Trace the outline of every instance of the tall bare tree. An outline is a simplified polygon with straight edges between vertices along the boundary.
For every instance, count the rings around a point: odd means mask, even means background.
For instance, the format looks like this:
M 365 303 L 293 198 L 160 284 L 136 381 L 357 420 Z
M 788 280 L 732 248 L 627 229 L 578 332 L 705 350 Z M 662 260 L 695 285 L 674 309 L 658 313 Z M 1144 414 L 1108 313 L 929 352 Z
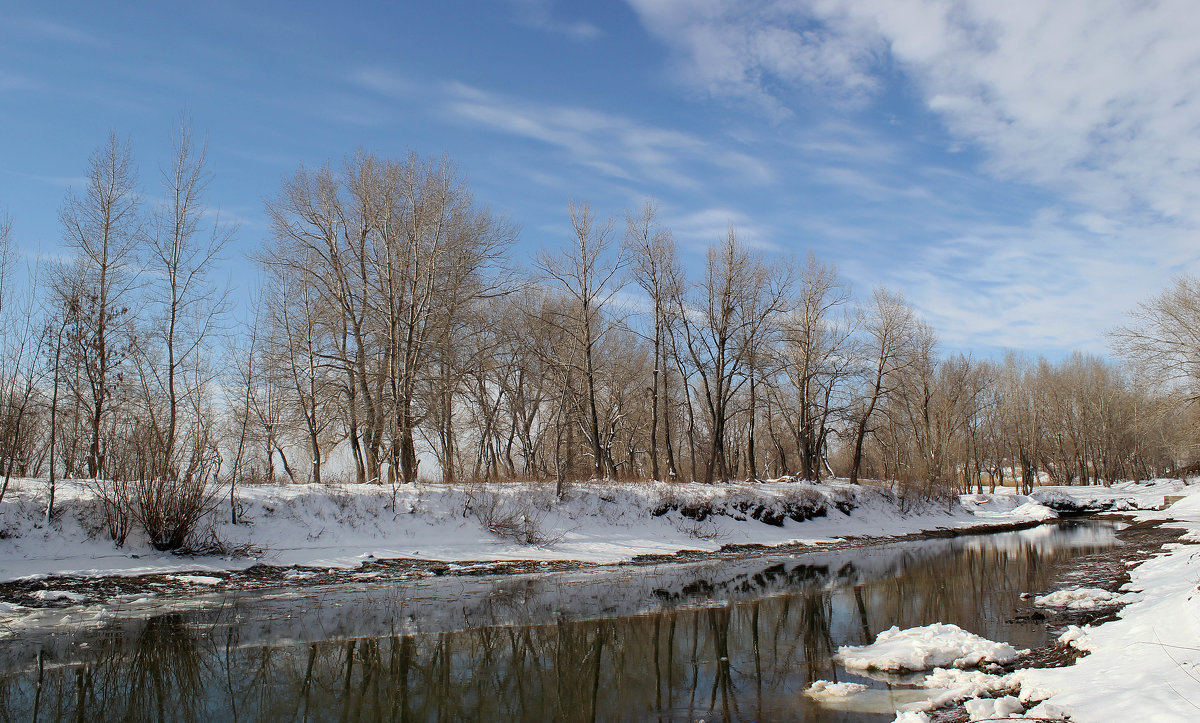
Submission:
M 213 266 L 234 235 L 235 228 L 216 220 L 206 226 L 208 210 L 204 197 L 212 176 L 207 169 L 207 145 L 195 141 L 189 121 L 182 119 L 172 137 L 173 155 L 170 164 L 161 169 L 165 201 L 154 210 L 147 246 L 148 287 L 151 304 L 149 324 L 140 344 L 146 358 L 142 378 L 156 458 L 152 474 L 157 477 L 174 477 L 193 468 L 196 460 L 180 461 L 178 448 L 184 393 L 202 394 L 207 380 L 182 378 L 197 355 L 204 353 L 225 308 L 226 292 L 211 281 Z
M 800 277 L 796 302 L 783 319 L 783 349 L 784 367 L 794 397 L 784 403 L 793 412 L 786 417 L 795 437 L 801 479 L 819 480 L 827 442 L 839 401 L 840 390 L 851 370 L 850 340 L 854 327 L 851 317 L 841 313 L 850 303 L 850 288 L 838 275 L 836 268 L 821 263 L 811 252 Z
M 552 286 L 567 297 L 570 303 L 558 309 L 553 322 L 561 332 L 573 339 L 572 349 L 579 349 L 581 366 L 578 370 L 583 379 L 586 420 L 583 429 L 591 448 L 594 477 L 601 478 L 615 474 L 615 469 L 609 451 L 603 446 L 597 402 L 597 349 L 604 337 L 615 327 L 605 315 L 615 294 L 621 289 L 621 274 L 629 259 L 621 249 L 611 256 L 614 245 L 611 219 L 597 223 L 593 211 L 587 203 L 581 205 L 571 202 L 568 209 L 574 237 L 568 247 L 557 253 L 541 252 L 537 259 L 538 269 Z
M 860 326 L 863 332 L 859 353 L 864 362 L 863 372 L 864 390 L 853 412 L 853 451 L 849 479 L 852 484 L 858 484 L 866 436 L 872 431 L 871 422 L 879 403 L 891 394 L 908 359 L 907 351 L 910 344 L 915 321 L 912 309 L 900 295 L 877 287 L 868 306 L 863 312 Z
M 652 321 L 653 367 L 650 391 L 652 408 L 649 437 L 650 445 L 651 477 L 660 481 L 660 461 L 659 430 L 663 432 L 667 479 L 674 481 L 678 475 L 671 436 L 672 425 L 667 405 L 670 398 L 668 364 L 668 323 L 670 307 L 669 290 L 671 279 L 679 275 L 674 240 L 670 231 L 659 226 L 657 219 L 657 207 L 648 200 L 637 214 L 627 214 L 625 244 L 633 262 L 633 278 L 650 298 L 652 307 Z
M 77 254 L 77 265 L 72 269 L 84 279 L 84 291 L 77 300 L 71 348 L 83 377 L 90 438 L 87 455 L 88 476 L 95 478 L 103 475 L 105 460 L 104 431 L 116 382 L 129 355 L 132 338 L 132 292 L 139 277 L 138 256 L 143 227 L 136 185 L 137 179 L 128 143 L 120 140 L 115 133 L 91 155 L 88 164 L 86 187 L 79 192 L 70 190 L 59 214 L 66 246 Z
M 696 378 L 709 432 L 702 478 L 706 482 L 731 479 L 732 471 L 727 432 L 731 418 L 736 411 L 735 401 L 741 389 L 751 378 L 749 367 L 755 345 L 761 343 L 772 325 L 778 324 L 792 280 L 790 270 L 781 265 L 771 267 L 745 247 L 731 228 L 721 242 L 709 249 L 704 277 L 687 297 L 681 294 L 676 297 L 675 319 L 683 343 L 679 346 Z

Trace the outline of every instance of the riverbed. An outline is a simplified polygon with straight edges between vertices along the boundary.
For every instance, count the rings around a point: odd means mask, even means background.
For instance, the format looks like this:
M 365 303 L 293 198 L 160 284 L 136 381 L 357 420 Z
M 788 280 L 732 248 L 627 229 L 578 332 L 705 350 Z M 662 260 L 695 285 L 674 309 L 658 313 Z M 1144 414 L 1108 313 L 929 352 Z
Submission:
M 765 720 L 890 721 L 896 707 L 923 694 L 897 683 L 849 674 L 834 661 L 838 646 L 868 643 L 881 629 L 946 622 L 1019 648 L 1044 649 L 1053 638 L 1053 623 L 1030 614 L 1022 593 L 1045 591 L 1073 560 L 1086 559 L 1118 546 L 1116 521 L 1074 520 L 1018 531 L 820 551 L 543 573 L 445 577 L 308 587 L 301 578 L 280 589 L 216 592 L 160 601 L 148 594 L 109 605 L 42 611 L 10 627 L 0 645 L 0 715 L 9 718 L 72 719 L 267 720 Z M 873 694 L 855 697 L 851 708 L 823 707 L 803 694 L 813 680 L 868 683 Z

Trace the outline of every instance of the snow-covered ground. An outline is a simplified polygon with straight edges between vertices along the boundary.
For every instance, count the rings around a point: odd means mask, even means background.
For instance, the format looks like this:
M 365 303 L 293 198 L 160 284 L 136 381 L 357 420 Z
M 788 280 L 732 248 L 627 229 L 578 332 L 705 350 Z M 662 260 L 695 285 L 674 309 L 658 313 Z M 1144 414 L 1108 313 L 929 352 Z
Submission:
M 942 503 L 909 510 L 888 491 L 868 485 L 854 486 L 837 481 L 814 484 L 786 482 L 718 485 L 643 483 L 571 484 L 562 500 L 556 500 L 552 484 L 508 484 L 461 486 L 424 485 L 402 489 L 396 494 L 377 486 L 250 485 L 237 491 L 242 524 L 230 524 L 228 499 L 224 499 L 205 526 L 230 549 L 250 550 L 250 555 L 182 556 L 154 551 L 135 527 L 121 548 L 105 535 L 100 505 L 85 483 L 60 483 L 55 504 L 60 512 L 49 525 L 44 525 L 45 481 L 17 480 L 0 506 L 0 582 L 36 575 L 119 575 L 236 570 L 258 563 L 351 569 L 371 559 L 408 558 L 444 561 L 563 560 L 610 564 L 649 554 L 672 554 L 684 549 L 715 550 L 726 544 L 818 543 L 851 536 L 890 536 L 939 529 L 1042 520 L 1056 516 L 1050 509 L 1018 494 L 970 495 L 949 509 Z
M 1193 544 L 1173 543 L 1161 554 L 1131 569 L 1131 582 L 1117 601 L 1130 603 L 1120 611 L 1118 620 L 1095 626 L 1069 629 L 1059 641 L 1090 653 L 1070 667 L 1026 670 L 1013 674 L 1026 700 L 1048 698 L 1043 705 L 1071 715 L 1071 721 L 1191 721 L 1200 719 L 1200 547 Z M 1185 497 L 1163 511 L 1146 510 L 1130 513 L 1138 520 L 1173 519 L 1171 525 L 1189 530 L 1183 539 L 1200 542 L 1200 483 L 1182 487 L 1172 482 L 1162 482 L 1157 486 L 1174 488 L 1168 493 Z

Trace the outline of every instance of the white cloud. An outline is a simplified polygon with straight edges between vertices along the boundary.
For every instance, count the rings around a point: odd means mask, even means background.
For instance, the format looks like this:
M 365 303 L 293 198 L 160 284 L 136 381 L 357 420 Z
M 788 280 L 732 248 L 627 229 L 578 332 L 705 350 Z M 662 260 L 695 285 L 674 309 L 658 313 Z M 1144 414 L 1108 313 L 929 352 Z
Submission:
M 730 228 L 734 230 L 739 240 L 751 248 L 778 252 L 782 248 L 772 240 L 774 233 L 767 227 L 755 221 L 744 212 L 724 207 L 714 207 L 688 213 L 675 213 L 668 209 L 664 212 L 662 220 L 664 226 L 671 229 L 674 236 L 694 251 L 704 251 L 725 238 Z
M 947 234 L 914 251 L 910 262 L 891 271 L 906 276 L 905 290 L 931 315 L 941 316 L 956 336 L 977 338 L 980 332 L 1020 345 L 1094 344 L 1134 301 L 1157 289 L 1174 270 L 1200 268 L 1192 240 L 1200 225 L 1200 113 L 1200 14 L 1191 0 L 1059 0 L 1047 3 L 982 0 L 671 0 L 629 0 L 648 30 L 670 47 L 680 81 L 713 96 L 754 103 L 776 119 L 815 101 L 867 103 L 882 97 L 879 88 L 898 70 L 909 79 L 921 102 L 942 119 L 950 133 L 946 149 L 961 143 L 983 152 L 983 170 L 994 178 L 1035 185 L 1059 196 L 1064 212 L 1032 219 L 1026 227 Z M 840 169 L 829 180 L 872 192 L 870 180 Z
M 418 85 L 405 76 L 392 70 L 374 66 L 366 66 L 352 70 L 347 79 L 351 84 L 376 93 L 387 96 L 403 96 L 419 89 Z
M 604 35 L 598 26 L 583 20 L 560 20 L 553 12 L 551 0 L 511 0 L 517 23 L 526 27 L 566 36 L 578 41 L 588 41 Z
M 73 26 L 50 19 L 29 16 L 21 17 L 8 16 L 0 20 L 7 30 L 18 34 L 34 36 L 57 42 L 96 47 L 104 45 L 97 37 Z
M 764 184 L 772 180 L 772 172 L 765 163 L 747 154 L 719 147 L 692 134 L 643 124 L 621 116 L 579 107 L 518 101 L 461 84 L 453 84 L 447 89 L 446 112 L 456 121 L 489 128 L 494 131 L 538 141 L 565 151 L 572 161 L 618 179 L 691 188 L 698 187 L 698 182 L 689 169 L 697 164 L 728 173 L 747 183 Z

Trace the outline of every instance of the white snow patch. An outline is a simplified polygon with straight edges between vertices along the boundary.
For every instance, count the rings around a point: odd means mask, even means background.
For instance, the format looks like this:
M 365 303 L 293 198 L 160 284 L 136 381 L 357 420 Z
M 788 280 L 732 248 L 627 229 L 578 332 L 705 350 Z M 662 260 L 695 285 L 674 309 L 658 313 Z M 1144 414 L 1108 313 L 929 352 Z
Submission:
M 972 699 L 965 702 L 964 707 L 971 721 L 988 720 L 999 718 L 1020 717 L 1016 715 L 1024 712 L 1025 708 L 1015 696 L 1004 696 L 997 698 Z
M 1121 594 L 1095 588 L 1071 588 L 1054 592 L 1047 595 L 1035 597 L 1034 603 L 1039 606 L 1084 610 L 1088 610 L 1115 603 Z
M 87 600 L 86 595 L 67 591 L 55 590 L 48 589 L 35 591 L 30 596 L 36 599 L 47 602 L 55 602 L 64 601 L 72 603 L 78 603 Z
M 1090 641 L 1089 630 L 1075 625 L 1070 625 L 1064 633 L 1060 635 L 1057 641 L 1059 645 L 1074 647 L 1080 650 L 1086 651 L 1090 649 Z
M 972 494 L 960 496 L 961 503 L 976 516 L 993 519 L 997 521 L 1022 520 L 1043 520 L 1054 519 L 1059 516 L 1057 512 L 1025 495 L 1011 494 Z
M 208 586 L 220 584 L 223 580 L 218 577 L 195 575 L 174 575 L 169 578 L 182 583 L 201 585 L 208 585 Z
M 874 644 L 862 646 L 842 646 L 837 653 L 837 658 L 847 669 L 866 670 L 879 670 L 893 672 L 929 670 L 936 667 L 966 668 L 976 666 L 986 662 L 1007 663 L 1016 659 L 1020 653 L 1012 645 L 992 641 L 964 630 L 953 624 L 936 623 L 929 625 L 902 630 L 895 626 L 879 633 Z
M 1069 718 L 1069 712 L 1064 708 L 1050 701 L 1044 701 L 1026 711 L 1024 717 L 1028 719 L 1055 720 L 1065 720 Z
M 822 680 L 818 680 L 806 689 L 805 694 L 813 699 L 832 698 L 843 698 L 869 690 L 869 685 L 858 683 L 846 682 L 838 683 Z

